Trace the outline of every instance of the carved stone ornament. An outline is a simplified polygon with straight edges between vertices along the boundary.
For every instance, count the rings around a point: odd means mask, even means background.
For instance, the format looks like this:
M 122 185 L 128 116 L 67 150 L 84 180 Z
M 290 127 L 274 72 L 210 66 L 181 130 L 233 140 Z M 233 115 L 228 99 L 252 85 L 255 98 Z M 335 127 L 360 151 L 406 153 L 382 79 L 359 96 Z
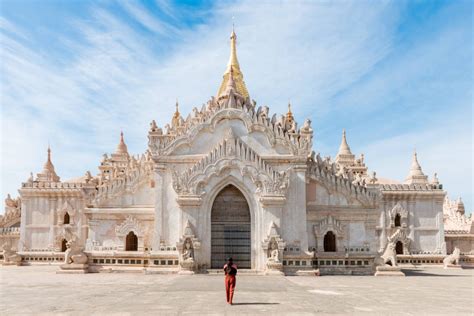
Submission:
M 198 238 L 195 237 L 194 232 L 189 221 L 187 221 L 185 226 L 184 231 L 182 236 L 176 245 L 179 253 L 180 274 L 191 274 L 195 272 L 196 266 L 196 261 L 195 257 L 196 253 L 200 248 L 201 244 Z
M 70 225 L 65 225 L 63 228 L 64 231 L 63 234 L 65 236 L 67 241 L 66 246 L 67 248 L 64 254 L 64 263 L 60 267 L 61 270 L 56 273 L 86 273 L 88 269 L 88 257 L 86 253 L 84 253 L 84 248 L 81 243 L 76 233 L 72 229 Z
M 403 254 L 405 255 L 409 255 L 410 253 L 410 249 L 411 241 L 408 237 L 407 235 L 406 228 L 401 227 L 397 227 L 394 233 L 393 233 L 388 237 L 388 241 L 389 243 L 393 243 L 395 244 L 400 241 L 403 245 Z
M 313 226 L 314 228 L 314 232 L 317 238 L 320 238 L 324 236 L 327 232 L 332 231 L 337 237 L 338 238 L 343 238 L 345 234 L 345 228 L 341 222 L 330 215 L 329 215 L 324 219 L 319 221 Z
M 229 128 L 222 142 L 214 148 L 211 152 L 190 168 L 181 173 L 176 171 L 172 173 L 173 183 L 173 187 L 179 195 L 199 195 L 204 194 L 203 188 L 212 176 L 220 176 L 230 169 L 239 169 L 242 176 L 248 176 L 256 186 L 259 194 L 266 195 L 285 195 L 289 184 L 289 178 L 288 171 L 276 171 L 268 164 L 253 150 L 233 134 L 233 130 Z
M 139 237 L 143 237 L 144 233 L 144 231 L 141 226 L 139 220 L 132 216 L 128 216 L 122 224 L 116 227 L 115 231 L 116 231 L 117 236 L 122 237 L 126 236 L 130 231 L 132 231 Z
M 449 255 L 443 259 L 444 268 L 446 269 L 453 266 L 460 266 L 460 249 L 457 247 L 455 247 L 452 254 Z
M 395 219 L 398 213 L 399 217 L 400 215 L 401 227 L 407 227 L 408 223 L 408 211 L 399 203 L 398 203 L 389 211 L 390 219 L 390 225 L 391 227 L 395 227 Z
M 269 231 L 267 236 L 262 243 L 262 247 L 266 254 L 266 265 L 267 269 L 266 273 L 270 274 L 274 273 L 279 274 L 283 271 L 283 266 L 282 262 L 283 256 L 283 252 L 286 244 L 283 240 L 278 233 L 276 224 L 273 221 L 270 225 Z
M 3 260 L 2 265 L 21 265 L 21 256 L 17 254 L 17 252 L 12 250 L 10 242 L 5 242 L 2 246 L 2 250 Z

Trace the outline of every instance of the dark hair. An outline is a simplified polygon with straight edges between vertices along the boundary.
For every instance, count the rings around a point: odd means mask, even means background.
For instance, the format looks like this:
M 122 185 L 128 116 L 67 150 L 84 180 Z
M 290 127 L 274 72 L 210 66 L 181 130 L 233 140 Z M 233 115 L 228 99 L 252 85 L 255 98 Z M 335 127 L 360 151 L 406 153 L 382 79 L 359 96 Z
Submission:
M 233 262 L 233 261 L 232 257 L 228 257 L 230 258 L 227 258 L 228 263 L 229 262 Z

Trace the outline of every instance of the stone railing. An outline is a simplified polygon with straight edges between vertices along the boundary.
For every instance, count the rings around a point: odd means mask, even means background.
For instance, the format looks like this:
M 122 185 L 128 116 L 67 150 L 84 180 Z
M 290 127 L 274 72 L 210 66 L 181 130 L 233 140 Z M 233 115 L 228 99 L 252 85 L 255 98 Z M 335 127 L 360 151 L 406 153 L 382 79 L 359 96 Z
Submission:
M 20 233 L 20 227 L 4 227 L 0 228 L 0 235 L 16 235 Z
M 438 190 L 442 190 L 442 185 L 440 184 L 381 184 L 379 188 L 383 191 L 427 191 Z
M 57 182 L 39 182 L 36 181 L 32 182 L 28 182 L 22 183 L 22 188 L 33 189 L 79 189 L 83 188 L 84 184 L 85 183 L 79 183 Z

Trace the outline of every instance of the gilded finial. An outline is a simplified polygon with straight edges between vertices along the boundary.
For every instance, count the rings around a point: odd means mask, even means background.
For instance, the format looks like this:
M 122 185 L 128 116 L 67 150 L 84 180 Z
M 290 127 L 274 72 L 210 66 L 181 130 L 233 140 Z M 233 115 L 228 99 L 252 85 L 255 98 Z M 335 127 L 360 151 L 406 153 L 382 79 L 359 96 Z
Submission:
M 287 118 L 287 120 L 292 121 L 293 119 L 293 115 L 291 109 L 291 104 L 289 100 L 288 105 L 288 111 L 286 116 Z

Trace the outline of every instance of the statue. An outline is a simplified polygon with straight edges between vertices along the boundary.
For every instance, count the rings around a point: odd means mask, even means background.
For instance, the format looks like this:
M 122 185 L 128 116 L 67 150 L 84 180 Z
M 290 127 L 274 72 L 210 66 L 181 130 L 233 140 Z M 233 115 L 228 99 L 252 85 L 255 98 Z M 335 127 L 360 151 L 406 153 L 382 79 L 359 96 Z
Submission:
M 309 119 L 306 119 L 303 124 L 303 125 L 300 130 L 300 132 L 307 133 L 312 133 L 313 131 L 312 127 L 311 126 L 311 122 L 313 122 Z
M 278 246 L 275 240 L 272 240 L 270 248 L 270 255 L 268 260 L 272 262 L 276 262 L 276 263 L 280 262 L 279 257 L 279 253 Z
M 188 239 L 190 238 L 186 239 L 184 246 L 182 258 L 183 258 L 183 261 L 194 261 L 193 256 L 192 249 L 192 245 L 190 239 Z
M 78 264 L 82 265 L 87 263 L 88 259 L 87 255 L 83 252 L 83 247 L 79 246 L 77 241 L 73 239 L 73 240 L 68 241 L 66 244 L 67 249 L 65 252 L 65 259 L 64 263 L 67 265 L 72 264 Z
M 67 224 L 64 228 L 64 235 L 67 241 L 66 246 L 67 248 L 64 255 L 64 263 L 60 267 L 61 270 L 56 273 L 87 273 L 88 267 L 88 256 L 84 252 L 84 247 L 81 246 L 77 234 L 73 232 L 71 227 Z
M 11 249 L 11 247 L 10 243 L 6 242 L 7 243 L 4 243 L 2 247 L 3 251 L 2 253 L 3 255 L 3 265 L 21 265 L 21 256 Z
M 393 267 L 397 266 L 396 253 L 396 244 L 393 242 L 389 242 L 386 247 L 385 250 L 381 256 L 375 260 L 376 265 L 380 266 L 384 266 L 389 265 Z
M 382 255 L 378 258 L 376 258 L 374 262 L 376 266 L 376 271 L 375 276 L 406 276 L 401 270 L 397 263 L 396 252 L 396 245 L 393 241 L 389 241 Z
M 443 259 L 444 268 L 446 269 L 453 266 L 460 266 L 460 262 L 459 264 L 460 258 L 460 249 L 457 247 L 455 247 L 452 254 L 450 255 L 449 255 Z
M 195 260 L 195 250 L 199 251 L 200 247 L 200 242 L 195 236 L 193 230 L 189 221 L 186 221 L 186 223 L 183 234 L 179 241 L 177 243 L 177 248 L 180 254 L 180 258 L 179 263 L 180 267 L 179 274 L 193 274 L 197 267 Z

